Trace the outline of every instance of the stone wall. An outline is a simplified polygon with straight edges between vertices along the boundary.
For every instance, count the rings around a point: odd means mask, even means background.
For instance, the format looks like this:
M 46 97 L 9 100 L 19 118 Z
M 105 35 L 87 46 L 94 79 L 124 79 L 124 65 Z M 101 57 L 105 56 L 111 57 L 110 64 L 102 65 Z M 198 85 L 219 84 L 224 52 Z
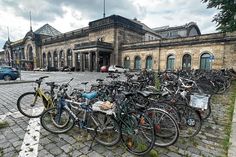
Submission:
M 127 44 L 122 46 L 123 49 L 122 54 L 122 65 L 124 65 L 124 58 L 129 55 L 131 63 L 130 68 L 133 69 L 134 67 L 134 57 L 138 55 L 141 57 L 142 65 L 142 69 L 144 69 L 146 64 L 146 59 L 149 55 L 153 56 L 153 69 L 156 70 L 160 69 L 165 71 L 167 63 L 167 58 L 170 54 L 175 56 L 175 60 L 174 69 L 182 69 L 183 56 L 188 53 L 191 57 L 191 69 L 200 69 L 200 60 L 201 56 L 205 53 L 209 53 L 209 54 L 214 56 L 214 60 L 211 62 L 211 66 L 213 69 L 228 68 L 232 67 L 236 68 L 236 34 L 230 34 L 226 35 L 222 33 L 214 33 L 216 34 L 211 34 L 193 37 L 172 39 L 164 40 L 160 40 L 148 42 L 144 42 L 131 44 Z M 158 56 L 160 52 L 160 57 Z
M 41 57 L 43 53 L 45 53 L 47 57 L 50 52 L 52 57 L 54 55 L 52 54 L 56 51 L 59 56 L 59 54 L 60 51 L 63 51 L 65 55 L 65 65 L 67 65 L 67 56 L 66 58 L 68 50 L 72 50 L 73 54 L 72 52 L 72 65 L 74 68 L 75 64 L 75 59 L 74 57 L 76 56 L 73 51 L 73 50 L 75 46 L 75 44 L 84 43 L 82 42 L 86 42 L 90 41 L 88 39 L 90 38 L 86 37 L 82 37 L 84 38 L 80 38 L 69 40 L 63 42 L 59 42 L 52 44 L 47 45 L 43 45 L 41 49 Z M 48 59 L 46 59 L 46 62 L 48 62 Z M 42 61 L 42 56 L 41 58 L 41 63 Z M 53 58 L 52 59 L 53 61 Z
M 148 56 L 152 56 L 153 60 L 153 69 L 158 70 L 158 65 L 159 67 L 158 63 L 159 57 L 159 48 L 157 47 L 158 48 L 142 49 L 136 49 L 135 51 L 131 50 L 127 50 L 122 52 L 122 65 L 124 65 L 124 59 L 125 57 L 129 57 L 130 59 L 130 68 L 133 69 L 134 69 L 134 64 L 135 58 L 136 56 L 140 56 L 141 58 L 141 68 L 144 69 L 146 68 L 146 59 Z

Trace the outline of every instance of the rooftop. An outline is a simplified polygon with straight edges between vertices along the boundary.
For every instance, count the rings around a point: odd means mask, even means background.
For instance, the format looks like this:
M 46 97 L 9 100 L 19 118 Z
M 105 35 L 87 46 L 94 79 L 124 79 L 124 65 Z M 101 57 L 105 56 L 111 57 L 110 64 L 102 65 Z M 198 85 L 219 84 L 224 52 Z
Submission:
M 174 30 L 186 29 L 192 26 L 196 26 L 198 25 L 194 22 L 192 22 L 179 26 L 175 26 L 171 27 L 169 26 L 165 26 L 153 28 L 154 31 L 156 32 L 160 32 Z
M 50 25 L 48 24 L 46 24 L 44 25 L 38 29 L 33 33 L 38 34 L 39 34 L 51 36 L 55 36 L 60 34 L 62 33 Z

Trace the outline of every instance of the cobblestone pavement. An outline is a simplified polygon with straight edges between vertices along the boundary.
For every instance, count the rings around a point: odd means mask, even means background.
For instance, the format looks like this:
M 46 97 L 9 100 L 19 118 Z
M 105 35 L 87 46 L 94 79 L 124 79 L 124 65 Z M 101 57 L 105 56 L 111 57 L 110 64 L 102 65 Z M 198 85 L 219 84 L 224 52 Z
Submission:
M 196 137 L 188 139 L 180 138 L 175 145 L 165 148 L 155 147 L 153 153 L 146 156 L 175 157 L 187 156 L 198 157 L 217 156 L 222 157 L 227 155 L 222 145 L 226 134 L 224 129 L 226 120 L 227 106 L 219 103 L 212 104 L 212 114 L 208 120 L 203 123 L 202 130 Z M 77 157 L 75 156 L 87 157 L 85 156 L 93 157 L 108 156 L 106 157 L 118 156 L 127 157 L 132 155 L 125 150 L 121 143 L 113 147 L 105 147 L 95 143 L 91 151 L 87 151 L 91 142 L 90 138 L 87 134 L 76 127 L 66 134 L 56 135 L 50 133 L 46 131 L 41 127 L 40 132 L 40 136 L 38 148 L 38 157 L 46 157 L 55 156 L 59 157 L 68 156 Z M 16 102 L 18 97 L 25 92 L 33 90 L 33 83 L 24 84 L 4 85 L 0 86 L 0 115 L 8 115 L 5 119 L 9 125 L 8 127 L 0 128 L 0 154 L 5 157 L 11 157 L 19 155 L 24 137 L 27 131 L 27 127 L 29 122 L 29 118 L 23 116 L 17 112 Z M 21 75 L 24 80 L 34 80 L 40 76 L 49 75 L 51 76 L 46 81 L 55 81 L 60 82 L 67 81 L 72 77 L 76 78 L 75 79 L 72 84 L 77 84 L 78 81 L 95 81 L 96 78 L 104 78 L 106 74 L 94 73 L 57 73 L 35 72 L 36 73 L 26 72 Z

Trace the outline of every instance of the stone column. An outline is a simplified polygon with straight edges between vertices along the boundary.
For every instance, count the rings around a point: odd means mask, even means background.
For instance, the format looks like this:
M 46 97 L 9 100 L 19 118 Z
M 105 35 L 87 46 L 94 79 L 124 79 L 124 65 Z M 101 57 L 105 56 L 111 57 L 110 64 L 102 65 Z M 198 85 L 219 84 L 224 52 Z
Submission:
M 72 67 L 76 67 L 76 55 L 74 51 L 72 49 L 71 51 L 72 57 L 71 55 L 72 59 Z
M 95 68 L 98 73 L 100 71 L 99 67 L 100 69 L 99 64 L 99 51 L 97 49 L 95 52 L 95 67 L 93 68 Z
M 51 66 L 54 67 L 54 51 L 51 55 Z
M 92 63 L 93 65 L 92 60 L 92 52 L 89 52 L 88 55 L 88 70 L 91 71 L 92 71 Z
M 65 51 L 64 58 L 64 66 L 68 66 L 67 63 L 67 51 Z
M 61 61 L 59 57 L 60 57 L 60 50 L 57 54 L 57 62 L 58 60 L 57 67 L 59 71 L 60 69 L 60 63 Z
M 83 54 L 80 52 L 79 56 L 80 54 L 80 71 L 84 71 L 83 61 L 84 63 L 83 58 Z
M 74 60 L 75 64 L 75 71 L 77 71 L 78 67 L 78 53 L 76 53 L 74 54 L 74 58 L 75 62 Z

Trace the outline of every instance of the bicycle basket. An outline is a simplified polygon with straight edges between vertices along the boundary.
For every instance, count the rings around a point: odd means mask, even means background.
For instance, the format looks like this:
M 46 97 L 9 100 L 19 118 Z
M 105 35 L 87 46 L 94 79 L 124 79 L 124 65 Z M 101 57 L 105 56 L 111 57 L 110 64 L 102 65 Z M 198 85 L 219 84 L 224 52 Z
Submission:
M 201 94 L 195 93 L 191 95 L 190 96 L 190 102 L 189 104 L 191 107 L 203 109 L 204 110 L 208 108 L 208 104 L 210 96 L 211 95 Z

